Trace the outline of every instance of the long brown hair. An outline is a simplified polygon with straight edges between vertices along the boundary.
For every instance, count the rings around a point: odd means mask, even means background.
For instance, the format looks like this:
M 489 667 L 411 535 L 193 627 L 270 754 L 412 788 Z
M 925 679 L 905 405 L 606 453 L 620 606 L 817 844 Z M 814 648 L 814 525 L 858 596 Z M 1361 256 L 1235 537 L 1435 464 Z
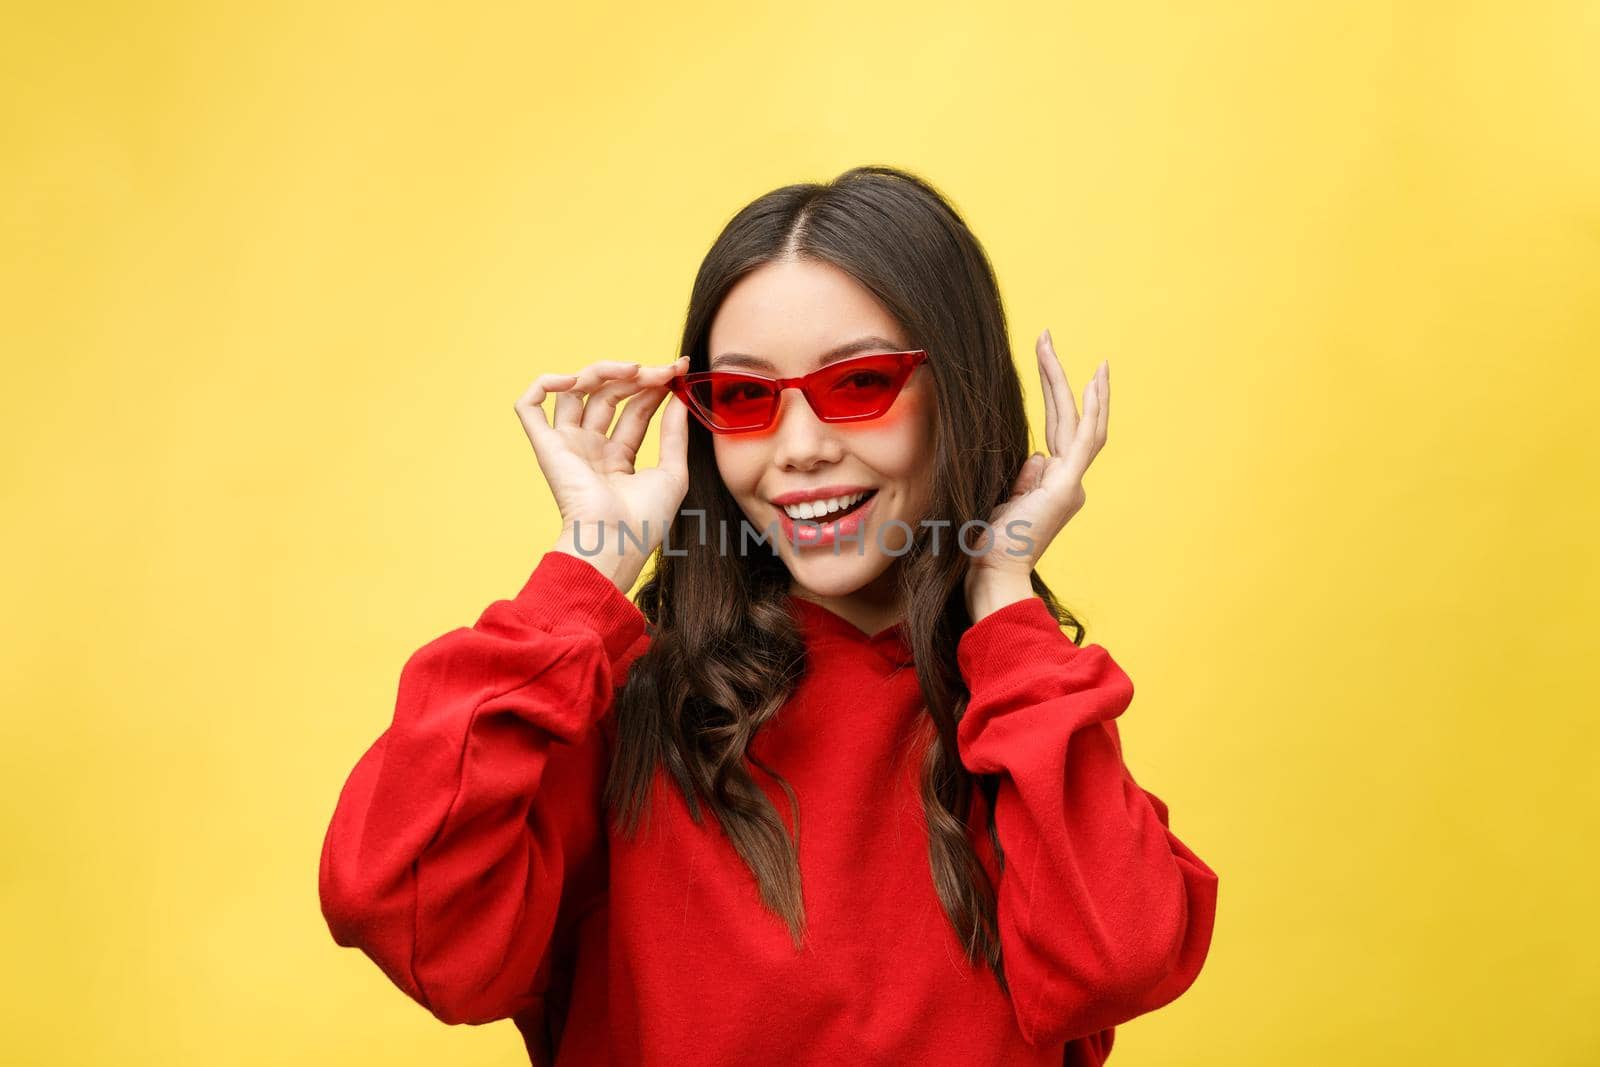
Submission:
M 657 766 L 666 767 L 698 825 L 704 803 L 755 877 L 764 904 L 788 925 L 798 951 L 805 923 L 798 859 L 799 805 L 793 787 L 749 752 L 755 733 L 784 705 L 806 668 L 806 647 L 787 604 L 791 578 L 777 551 L 723 552 L 704 529 L 740 530 L 745 516 L 718 476 L 710 431 L 690 420 L 687 496 L 667 535 L 672 554 L 658 553 L 653 571 L 634 599 L 650 624 L 651 647 L 635 661 L 616 698 L 616 741 L 604 797 L 621 833 L 631 836 L 648 809 Z M 945 198 L 923 179 L 892 167 L 866 166 L 850 169 L 830 182 L 787 185 L 756 199 L 731 219 L 705 256 L 693 285 L 681 346 L 692 371 L 707 370 L 709 329 L 725 295 L 739 279 L 765 263 L 784 258 L 812 258 L 840 268 L 874 294 L 905 328 L 913 347 L 928 350 L 937 392 L 937 424 L 929 520 L 947 520 L 952 533 L 971 520 L 984 520 L 1005 499 L 1031 449 L 1022 386 L 1014 365 L 999 291 L 983 248 Z M 969 774 L 958 758 L 955 730 L 970 697 L 956 666 L 956 644 L 971 623 L 962 593 L 968 554 L 930 548 L 927 524 L 898 562 L 897 581 L 908 640 L 925 704 L 921 788 L 935 891 L 970 960 L 985 960 L 1006 989 L 996 918 L 996 893 L 967 833 L 975 785 L 987 798 L 989 836 L 1001 870 L 1005 860 L 992 815 L 999 776 Z M 746 764 L 753 764 L 780 784 L 794 816 L 794 839 Z M 1031 586 L 1081 646 L 1085 629 L 1034 572 Z

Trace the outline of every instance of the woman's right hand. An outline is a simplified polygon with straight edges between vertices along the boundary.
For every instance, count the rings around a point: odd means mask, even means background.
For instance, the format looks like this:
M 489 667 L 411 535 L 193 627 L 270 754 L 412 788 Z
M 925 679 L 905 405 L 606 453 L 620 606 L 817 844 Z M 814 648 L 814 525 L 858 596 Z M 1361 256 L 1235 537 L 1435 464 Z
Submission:
M 514 405 L 562 517 L 562 535 L 556 549 L 577 555 L 603 570 L 626 594 L 652 551 L 660 545 L 687 492 L 687 412 L 682 402 L 670 395 L 666 382 L 688 369 L 687 356 L 668 364 L 647 366 L 613 361 L 594 362 L 574 375 L 542 374 Z M 653 414 L 664 398 L 670 398 L 662 420 L 658 464 L 637 470 L 634 462 Z M 553 422 L 547 419 L 542 403 L 550 392 L 557 395 Z M 630 397 L 614 427 L 610 426 L 620 403 Z M 620 528 L 647 546 L 641 553 Z M 576 551 L 580 531 L 584 553 Z

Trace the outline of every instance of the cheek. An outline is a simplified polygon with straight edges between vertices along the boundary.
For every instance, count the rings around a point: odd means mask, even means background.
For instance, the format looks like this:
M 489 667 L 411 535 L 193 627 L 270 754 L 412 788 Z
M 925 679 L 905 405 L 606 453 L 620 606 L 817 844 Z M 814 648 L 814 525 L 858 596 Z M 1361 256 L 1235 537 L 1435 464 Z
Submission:
M 906 479 L 925 477 L 935 438 L 934 411 L 929 398 L 907 394 L 885 415 L 862 428 L 858 453 L 881 473 L 897 478 Z
M 746 442 L 717 437 L 713 439 L 713 450 L 719 473 L 725 486 L 737 498 L 746 497 L 753 493 L 759 482 L 764 461 L 760 449 Z

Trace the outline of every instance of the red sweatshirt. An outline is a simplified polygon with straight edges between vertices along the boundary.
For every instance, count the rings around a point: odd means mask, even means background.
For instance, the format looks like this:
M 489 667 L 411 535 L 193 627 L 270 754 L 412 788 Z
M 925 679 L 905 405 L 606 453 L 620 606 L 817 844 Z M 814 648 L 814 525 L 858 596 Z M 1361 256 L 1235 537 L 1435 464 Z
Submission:
M 1134 686 L 1100 645 L 1075 646 L 1036 596 L 991 613 L 961 636 L 957 660 L 972 697 L 957 734 L 960 759 L 971 772 L 1001 774 L 995 821 L 1008 863 L 996 871 L 981 793 L 969 824 L 980 859 L 998 885 L 997 913 L 1010 998 L 987 968 L 967 961 L 933 887 L 912 730 L 925 712 L 901 624 L 870 636 L 818 604 L 791 597 L 808 649 L 808 669 L 789 703 L 754 738 L 755 754 L 790 782 L 799 798 L 806 946 L 797 954 L 786 925 L 762 905 L 753 877 L 710 814 L 697 826 L 671 777 L 658 768 L 650 819 L 632 841 L 615 834 L 599 800 L 614 734 L 613 695 L 649 639 L 640 609 L 584 559 L 547 552 L 514 599 L 493 602 L 474 623 L 424 644 L 402 668 L 393 722 L 356 764 L 339 798 L 322 850 L 318 887 L 335 942 L 363 949 L 402 990 L 448 1024 L 514 1019 L 535 1065 L 921 1064 L 1096 1065 L 1111 1051 L 1115 1026 L 1173 1001 L 1198 977 L 1212 934 L 1218 876 L 1170 831 L 1165 803 L 1137 785 L 1124 764 L 1114 719 L 1129 706 Z M 791 829 L 788 801 L 778 783 L 753 771 Z

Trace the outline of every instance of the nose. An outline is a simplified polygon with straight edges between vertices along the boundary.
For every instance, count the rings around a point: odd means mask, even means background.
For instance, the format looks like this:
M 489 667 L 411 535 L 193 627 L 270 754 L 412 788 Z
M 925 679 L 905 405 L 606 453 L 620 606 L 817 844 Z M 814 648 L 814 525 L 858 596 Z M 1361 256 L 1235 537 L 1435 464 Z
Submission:
M 785 469 L 808 470 L 819 464 L 838 461 L 842 446 L 829 425 L 818 418 L 801 390 L 792 388 L 783 390 L 773 432 L 774 462 Z

